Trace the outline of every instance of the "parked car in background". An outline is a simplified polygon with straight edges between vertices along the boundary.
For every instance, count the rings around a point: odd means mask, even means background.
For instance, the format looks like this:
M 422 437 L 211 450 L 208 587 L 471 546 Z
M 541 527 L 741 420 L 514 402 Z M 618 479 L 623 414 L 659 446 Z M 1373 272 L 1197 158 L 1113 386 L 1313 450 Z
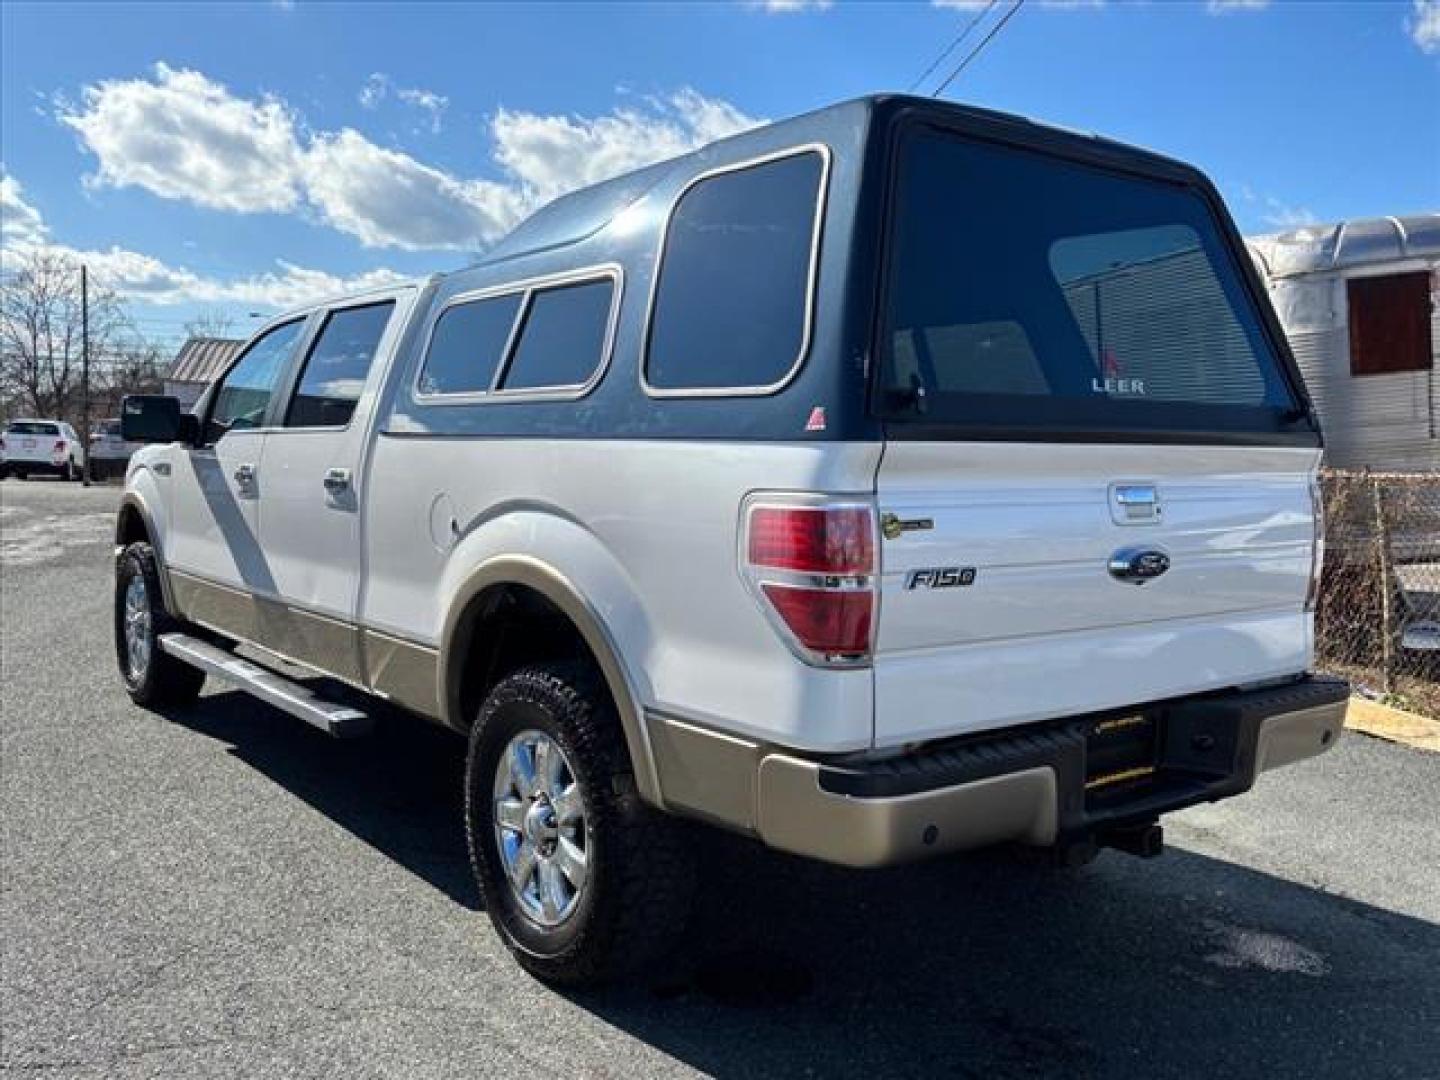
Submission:
M 124 434 L 140 441 L 118 515 L 114 625 L 120 674 L 135 703 L 166 709 L 195 702 L 208 672 L 337 736 L 366 730 L 365 699 L 328 700 L 285 674 L 288 660 L 452 728 L 466 738 L 465 837 L 488 916 L 522 966 L 555 983 L 591 982 L 658 959 L 686 928 L 697 850 L 686 817 L 829 863 L 870 868 L 1010 841 L 1042 846 L 1070 865 L 1107 848 L 1158 855 L 1164 813 L 1245 793 L 1262 773 L 1329 750 L 1341 732 L 1348 687 L 1310 674 L 1320 550 L 1320 432 L 1289 348 L 1218 193 L 1194 168 L 1116 143 L 926 98 L 867 98 L 752 131 L 555 201 L 467 270 L 303 307 L 265 325 L 188 414 L 173 395 L 125 399 Z M 268 662 L 235 656 L 237 643 L 255 646 Z
M 8 423 L 0 435 L 0 477 L 14 476 L 22 480 L 33 474 L 51 474 L 69 480 L 80 479 L 86 455 L 81 440 L 71 425 L 59 420 L 16 419 Z
M 94 480 L 102 480 L 114 476 L 123 477 L 131 456 L 143 444 L 124 440 L 119 419 L 108 419 L 99 422 L 91 435 L 90 446 L 91 473 Z

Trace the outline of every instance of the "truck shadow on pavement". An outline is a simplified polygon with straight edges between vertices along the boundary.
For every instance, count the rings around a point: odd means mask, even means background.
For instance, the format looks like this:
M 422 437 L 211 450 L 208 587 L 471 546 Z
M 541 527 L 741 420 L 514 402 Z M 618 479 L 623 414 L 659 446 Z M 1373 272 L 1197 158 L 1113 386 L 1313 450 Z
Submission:
M 697 833 L 707 869 L 687 956 L 656 982 L 566 994 L 578 1006 L 696 1069 L 721 1077 L 775 1076 L 1364 1077 L 1434 1076 L 1440 1043 L 1440 927 L 1177 847 L 1148 864 L 1113 852 L 1081 871 L 1059 871 L 1001 852 L 877 872 L 850 872 L 771 853 L 746 840 Z M 223 692 L 174 718 L 197 732 L 228 742 L 239 758 L 465 907 L 480 909 L 464 849 L 460 793 L 463 745 L 455 736 L 409 719 L 383 719 L 372 738 L 340 745 L 284 717 L 258 724 L 253 700 Z

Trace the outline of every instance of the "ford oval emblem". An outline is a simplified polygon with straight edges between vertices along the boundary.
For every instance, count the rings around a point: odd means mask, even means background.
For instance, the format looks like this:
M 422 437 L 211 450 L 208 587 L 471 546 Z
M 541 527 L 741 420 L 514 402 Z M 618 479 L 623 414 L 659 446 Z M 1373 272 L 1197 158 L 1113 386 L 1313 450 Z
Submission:
M 1171 560 L 1167 553 L 1156 548 L 1132 547 L 1119 550 L 1112 555 L 1108 565 L 1109 573 L 1118 580 L 1136 584 L 1143 584 L 1162 575 L 1170 568 Z

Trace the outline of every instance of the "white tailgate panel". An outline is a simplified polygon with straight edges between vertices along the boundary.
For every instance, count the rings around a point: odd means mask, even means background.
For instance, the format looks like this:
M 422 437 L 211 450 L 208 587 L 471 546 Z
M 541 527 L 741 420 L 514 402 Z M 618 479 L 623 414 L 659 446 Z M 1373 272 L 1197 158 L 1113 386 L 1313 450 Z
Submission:
M 885 449 L 877 483 L 880 510 L 930 525 L 882 542 L 882 590 L 875 666 L 877 745 L 890 745 L 1148 701 L 1303 671 L 1311 661 L 1311 620 L 1302 610 L 1308 584 L 1313 527 L 1309 480 L 1319 452 L 1302 448 L 890 442 Z M 1111 556 L 1126 547 L 1162 551 L 1171 559 L 1168 572 L 1141 585 L 1114 580 L 1107 569 Z M 1158 521 L 1141 524 L 1116 521 L 1113 490 L 1115 484 L 1153 485 L 1162 510 Z M 908 587 L 913 570 L 973 567 L 974 585 L 940 589 Z

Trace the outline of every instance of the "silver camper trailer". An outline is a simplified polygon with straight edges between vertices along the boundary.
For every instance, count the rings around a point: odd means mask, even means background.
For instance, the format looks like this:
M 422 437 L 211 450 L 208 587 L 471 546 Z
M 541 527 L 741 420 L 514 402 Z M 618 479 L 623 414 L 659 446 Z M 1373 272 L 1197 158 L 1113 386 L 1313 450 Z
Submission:
M 1440 641 L 1440 391 L 1435 370 L 1440 339 L 1440 213 L 1349 221 L 1249 239 L 1248 243 L 1321 417 L 1325 440 L 1327 539 L 1326 588 L 1334 598 L 1321 606 L 1318 646 L 1326 660 L 1357 661 L 1354 651 L 1378 650 L 1385 655 L 1381 685 L 1389 690 L 1393 673 L 1408 672 L 1432 679 Z M 1392 582 L 1392 604 L 1371 589 L 1375 580 Z M 1387 640 L 1399 645 L 1399 651 L 1382 647 Z
M 1435 372 L 1440 323 L 1440 213 L 1349 221 L 1249 239 L 1249 244 L 1319 412 L 1325 436 L 1325 464 L 1334 469 L 1404 472 L 1440 470 L 1440 391 Z

